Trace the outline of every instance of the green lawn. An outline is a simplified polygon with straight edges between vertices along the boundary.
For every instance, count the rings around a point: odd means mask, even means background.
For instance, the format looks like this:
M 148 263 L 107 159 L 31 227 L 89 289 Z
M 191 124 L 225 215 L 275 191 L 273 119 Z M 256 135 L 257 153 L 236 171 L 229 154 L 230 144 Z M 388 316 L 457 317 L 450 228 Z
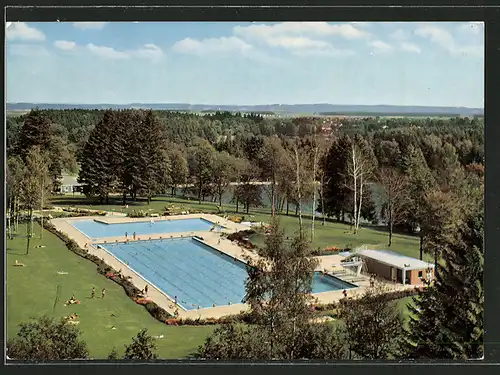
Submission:
M 388 249 L 388 233 L 379 228 L 367 227 L 360 228 L 357 235 L 352 234 L 348 225 L 341 223 L 327 221 L 323 227 L 321 219 L 315 219 L 315 238 L 313 242 L 313 247 L 320 247 L 335 246 L 343 249 L 348 246 L 355 247 L 362 245 L 370 245 L 375 249 Z M 111 199 L 110 203 L 116 204 L 102 205 L 93 203 L 81 195 L 67 195 L 53 198 L 51 204 L 58 206 L 67 206 L 74 205 L 75 207 L 99 209 L 107 211 L 124 212 L 129 212 L 134 209 L 152 210 L 152 212 L 163 213 L 164 207 L 172 203 L 184 210 L 201 210 L 205 212 L 217 212 L 217 203 L 204 202 L 200 204 L 196 201 L 162 196 L 154 198 L 148 206 L 145 202 L 129 202 L 129 208 L 122 209 L 120 198 Z M 419 258 L 419 239 L 415 236 L 398 234 L 394 234 L 391 250 L 409 256 Z M 249 214 L 243 213 L 240 206 L 240 215 L 245 216 L 245 220 L 270 222 L 270 210 L 266 208 L 259 208 L 251 209 Z M 282 215 L 280 220 L 287 236 L 293 236 L 298 228 L 298 217 Z M 260 247 L 264 241 L 264 236 L 256 233 L 250 240 Z M 311 217 L 304 215 L 303 223 L 308 236 L 310 235 Z M 230 213 L 234 213 L 235 206 L 227 203 L 223 208 Z M 432 257 L 425 256 L 426 261 L 432 261 Z
M 80 316 L 80 327 L 82 331 L 82 337 L 87 343 L 92 358 L 105 358 L 115 346 L 120 355 L 124 348 L 124 344 L 128 344 L 140 329 L 147 328 L 151 335 L 165 336 L 157 341 L 159 356 L 163 358 L 179 358 L 186 357 L 196 349 L 213 330 L 214 326 L 188 326 L 176 327 L 168 326 L 157 321 L 143 307 L 136 304 L 128 298 L 121 287 L 97 273 L 95 265 L 89 261 L 79 257 L 67 249 L 63 242 L 49 232 L 45 231 L 43 240 L 39 240 L 40 226 L 35 226 L 37 236 L 32 242 L 32 247 L 29 255 L 25 255 L 26 239 L 20 237 L 7 241 L 7 336 L 12 337 L 17 333 L 19 323 L 28 321 L 32 317 L 37 317 L 44 314 L 58 318 L 76 313 Z M 66 308 L 63 303 L 73 295 L 83 303 Z M 90 299 L 92 285 L 96 287 L 98 298 Z M 100 299 L 100 291 L 104 287 L 107 291 L 105 299 Z M 14 267 L 15 260 L 25 264 L 25 267 Z M 20 225 L 20 234 L 25 236 L 25 225 Z M 53 306 L 59 286 L 59 301 Z M 68 272 L 68 275 L 57 275 L 58 271 Z M 34 248 L 43 244 L 46 248 Z

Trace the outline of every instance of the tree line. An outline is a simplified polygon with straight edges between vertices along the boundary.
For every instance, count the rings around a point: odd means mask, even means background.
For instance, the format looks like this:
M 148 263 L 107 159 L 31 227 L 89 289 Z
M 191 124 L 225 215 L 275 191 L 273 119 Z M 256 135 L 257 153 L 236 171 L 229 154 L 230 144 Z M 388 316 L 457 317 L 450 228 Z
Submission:
M 206 115 L 145 110 L 95 111 L 75 110 L 51 111 L 34 110 L 19 118 L 23 120 L 8 149 L 8 203 L 14 223 L 21 208 L 30 211 L 43 204 L 43 196 L 50 194 L 50 189 L 34 188 L 49 183 L 56 189 L 63 170 L 79 170 L 78 177 L 89 197 L 96 197 L 102 202 L 108 201 L 110 194 L 120 194 L 125 205 L 127 200 L 143 197 L 149 200 L 159 194 L 176 194 L 177 188 L 189 184 L 200 202 L 209 197 L 217 199 L 222 207 L 222 198 L 231 183 L 238 183 L 233 192 L 233 203 L 249 212 L 251 207 L 261 205 L 263 193 L 270 199 L 272 215 L 288 212 L 292 205 L 301 223 L 302 205 L 305 200 L 312 200 L 313 212 L 305 213 L 312 218 L 310 238 L 314 238 L 315 212 L 323 213 L 323 224 L 326 217 L 350 223 L 354 233 L 358 231 L 362 219 L 375 222 L 381 219 L 388 226 L 388 245 L 391 245 L 394 227 L 418 233 L 421 240 L 421 258 L 425 248 L 425 238 L 430 236 L 436 223 L 445 220 L 440 204 L 444 201 L 468 201 L 472 210 L 481 198 L 484 175 L 484 127 L 479 119 L 351 119 L 351 126 L 341 126 L 328 138 L 319 133 L 320 118 L 273 119 L 222 112 Z M 281 134 L 259 135 L 259 125 L 283 121 L 297 129 L 309 126 L 308 133 L 300 137 Z M 87 121 L 94 121 L 86 137 L 77 145 L 62 130 L 72 125 L 80 130 Z M 252 122 L 250 134 L 230 135 L 237 125 L 229 125 L 225 136 L 219 125 L 227 122 L 243 125 Z M 44 172 L 33 174 L 37 168 L 27 157 L 35 151 L 41 153 L 37 158 L 45 160 L 49 177 L 44 177 Z M 44 181 L 44 184 L 19 183 L 26 174 L 22 170 L 28 161 L 33 165 L 27 167 L 33 181 Z M 368 131 L 365 123 L 388 123 L 375 131 Z M 195 121 L 203 131 L 199 132 L 191 126 Z M 264 180 L 268 185 L 255 184 Z M 178 137 L 182 131 L 187 136 Z

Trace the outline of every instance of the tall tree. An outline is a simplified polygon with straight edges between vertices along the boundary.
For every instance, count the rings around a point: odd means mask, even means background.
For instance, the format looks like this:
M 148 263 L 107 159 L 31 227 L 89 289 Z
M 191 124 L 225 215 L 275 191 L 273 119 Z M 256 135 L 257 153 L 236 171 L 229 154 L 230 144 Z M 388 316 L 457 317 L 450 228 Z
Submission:
M 189 161 L 190 173 L 194 182 L 200 204 L 209 191 L 213 180 L 213 174 L 216 155 L 216 151 L 208 141 L 199 139 L 196 144 L 189 149 Z
M 435 273 L 438 274 L 439 259 L 443 254 L 448 244 L 452 243 L 456 240 L 457 230 L 463 222 L 463 212 L 461 209 L 462 202 L 459 201 L 455 195 L 450 192 L 444 192 L 437 190 L 426 194 L 424 198 L 423 207 L 427 215 L 422 227 L 423 234 L 423 248 L 424 252 L 434 256 L 435 269 Z
M 271 216 L 275 217 L 276 201 L 276 190 L 279 171 L 283 165 L 283 161 L 285 154 L 280 139 L 276 136 L 264 138 L 263 146 L 261 152 L 260 159 L 260 163 L 263 179 L 270 182 L 269 188 L 264 188 L 269 196 L 271 204 Z
M 381 192 L 380 197 L 381 199 L 383 216 L 388 226 L 389 234 L 388 247 L 392 244 L 393 227 L 398 224 L 404 221 L 410 205 L 410 197 L 408 193 L 409 182 L 407 177 L 394 168 L 382 167 L 379 172 L 377 179 L 381 186 Z
M 102 119 L 91 132 L 88 140 L 82 152 L 80 159 L 81 167 L 79 173 L 78 181 L 85 185 L 85 193 L 90 196 L 96 195 L 100 198 L 101 204 L 105 199 L 108 203 L 109 195 L 117 186 L 117 174 L 116 158 L 113 154 L 109 152 L 109 145 L 112 144 L 115 125 L 118 120 L 115 112 L 108 110 L 104 114 Z
M 223 195 L 226 190 L 230 185 L 232 179 L 236 171 L 236 167 L 234 158 L 229 153 L 225 152 L 217 152 L 214 163 L 214 174 L 213 176 L 220 208 L 222 208 L 222 199 Z
M 384 296 L 389 290 L 382 284 L 376 284 L 375 288 L 367 288 L 361 297 L 356 299 L 344 299 L 339 302 L 339 313 L 341 335 L 346 342 L 350 355 L 350 359 L 368 359 L 375 360 L 388 359 L 394 356 L 399 347 L 399 344 L 403 338 L 404 329 L 403 318 L 395 303 Z
M 340 221 L 344 221 L 346 212 L 348 208 L 346 205 L 346 198 L 350 195 L 350 191 L 346 184 L 347 168 L 348 158 L 352 141 L 348 135 L 343 135 L 333 142 L 325 159 L 324 167 L 323 196 L 324 203 L 322 208 L 328 216 L 335 216 Z
M 137 192 L 147 198 L 149 205 L 150 199 L 165 189 L 165 186 L 169 184 L 170 177 L 170 161 L 165 149 L 166 141 L 161 122 L 159 120 L 152 110 L 148 110 L 144 115 L 141 127 L 137 129 L 136 139 L 134 141 L 140 145 L 136 159 L 136 163 L 139 169 L 141 177 L 138 179 L 137 188 Z
M 484 265 L 483 243 L 484 239 L 484 215 L 480 212 L 477 216 L 469 218 L 466 224 L 459 228 L 457 238 L 451 239 L 443 253 L 444 264 L 433 285 L 426 288 L 419 296 L 414 298 L 414 303 L 409 305 L 411 311 L 408 336 L 406 342 L 404 354 L 406 358 L 423 359 L 479 359 L 483 356 L 484 314 L 483 269 Z
M 424 204 L 424 198 L 427 193 L 436 189 L 437 184 L 428 166 L 421 149 L 410 145 L 405 151 L 403 155 L 403 170 L 409 179 L 409 187 L 408 191 L 411 201 L 407 216 L 408 224 L 414 228 L 419 226 L 420 248 L 420 260 L 422 260 L 424 251 L 423 244 L 425 222 L 427 218 L 426 208 Z
M 189 171 L 187 159 L 184 152 L 183 153 L 181 149 L 177 148 L 170 151 L 171 171 L 172 196 L 175 196 L 177 187 L 187 183 L 187 179 L 189 175 Z
M 29 252 L 30 241 L 34 234 L 33 227 L 33 218 L 34 210 L 42 206 L 44 195 L 48 189 L 49 172 L 48 165 L 48 157 L 41 151 L 39 147 L 32 147 L 28 152 L 26 159 L 26 166 L 24 170 L 24 175 L 22 181 L 22 202 L 24 207 L 28 213 L 29 217 L 29 222 L 27 222 L 27 241 L 26 254 L 30 253 Z
M 375 158 L 372 156 L 373 152 L 367 142 L 357 135 L 351 144 L 349 151 L 349 157 L 347 161 L 346 175 L 345 182 L 345 186 L 351 190 L 353 195 L 352 204 L 353 202 L 353 233 L 356 234 L 359 228 L 360 221 L 363 204 L 363 197 L 365 196 L 366 188 L 373 174 Z
M 20 155 L 23 160 L 27 157 L 29 150 L 33 147 L 38 147 L 41 151 L 51 153 L 49 169 L 51 175 L 54 188 L 58 185 L 63 168 L 74 170 L 75 163 L 73 158 L 67 147 L 67 141 L 64 137 L 57 133 L 57 127 L 51 122 L 46 113 L 38 109 L 32 109 L 23 119 L 23 124 L 20 130 L 14 150 L 14 154 Z
M 6 169 L 6 187 L 7 207 L 9 207 L 8 220 L 8 234 L 11 239 L 14 229 L 17 233 L 18 227 L 18 221 L 20 210 L 20 204 L 23 194 L 23 180 L 26 176 L 25 165 L 19 156 L 11 156 L 7 158 Z

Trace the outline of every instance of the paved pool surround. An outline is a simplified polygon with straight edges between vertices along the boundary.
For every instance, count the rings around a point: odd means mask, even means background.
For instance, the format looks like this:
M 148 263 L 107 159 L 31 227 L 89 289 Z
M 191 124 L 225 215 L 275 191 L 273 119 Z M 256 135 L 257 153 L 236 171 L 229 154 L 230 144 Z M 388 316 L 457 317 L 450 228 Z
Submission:
M 89 253 L 99 257 L 110 266 L 121 271 L 124 276 L 129 278 L 133 285 L 142 290 L 146 284 L 149 285 L 148 296 L 161 307 L 170 313 L 174 313 L 177 309 L 180 318 L 218 318 L 224 316 L 237 314 L 248 309 L 248 305 L 241 303 L 235 303 L 213 307 L 188 310 L 176 307 L 173 301 L 173 296 L 169 296 L 165 292 L 151 284 L 145 278 L 104 248 L 105 243 L 125 242 L 125 236 L 91 239 L 72 225 L 76 221 L 93 219 L 108 223 L 147 222 L 151 219 L 120 217 L 107 217 L 97 216 L 95 217 L 57 218 L 50 221 L 57 229 L 70 237 L 83 249 L 86 244 Z M 137 236 L 138 240 L 181 238 L 196 236 L 203 238 L 203 243 L 224 253 L 242 262 L 246 262 L 246 257 L 257 260 L 258 256 L 253 252 L 241 247 L 235 242 L 230 241 L 219 233 L 207 231 L 197 231 L 192 232 L 168 233 L 159 233 L 148 235 Z M 188 218 L 202 218 L 213 223 L 218 223 L 224 227 L 220 232 L 229 233 L 248 229 L 247 226 L 232 222 L 216 215 L 206 214 L 192 214 L 155 218 L 155 220 L 169 219 L 174 220 L 182 220 Z M 342 290 L 336 290 L 327 292 L 312 294 L 317 303 L 329 303 L 338 301 L 343 297 Z M 339 255 L 316 257 L 319 261 L 318 271 L 331 268 L 331 264 L 337 263 Z M 358 287 L 349 291 L 349 295 L 361 294 L 365 288 L 369 286 L 368 281 L 356 282 Z M 405 289 L 396 284 L 393 289 Z

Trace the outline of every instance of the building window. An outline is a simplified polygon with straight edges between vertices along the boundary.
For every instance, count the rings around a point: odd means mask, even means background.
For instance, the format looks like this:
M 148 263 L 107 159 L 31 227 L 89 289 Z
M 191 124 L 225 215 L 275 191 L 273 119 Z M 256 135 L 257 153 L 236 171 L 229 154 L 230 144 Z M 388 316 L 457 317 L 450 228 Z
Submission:
M 423 277 L 423 271 L 419 271 L 418 273 L 418 277 L 421 278 Z

